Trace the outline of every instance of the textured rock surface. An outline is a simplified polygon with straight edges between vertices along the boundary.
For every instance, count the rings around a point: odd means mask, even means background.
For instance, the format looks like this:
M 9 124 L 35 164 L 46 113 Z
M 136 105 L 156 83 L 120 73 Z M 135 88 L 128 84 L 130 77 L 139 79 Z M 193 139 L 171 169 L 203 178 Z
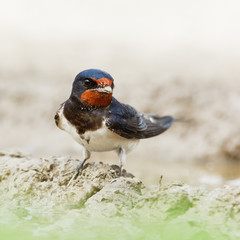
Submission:
M 174 183 L 146 188 L 141 181 L 130 174 L 125 172 L 125 177 L 118 177 L 119 168 L 116 166 L 111 166 L 101 163 L 89 163 L 78 178 L 68 187 L 66 187 L 71 175 L 63 176 L 63 174 L 74 169 L 78 163 L 77 159 L 72 159 L 64 157 L 53 157 L 45 159 L 35 159 L 29 156 L 25 156 L 20 153 L 0 152 L 0 177 L 1 181 L 0 186 L 2 207 L 1 211 L 6 208 L 15 209 L 14 213 L 18 212 L 19 207 L 24 207 L 28 206 L 28 212 L 48 212 L 49 215 L 53 211 L 65 211 L 64 216 L 57 219 L 51 228 L 57 230 L 62 221 L 81 219 L 86 216 L 96 218 L 112 217 L 141 218 L 149 221 L 155 219 L 164 223 L 170 222 L 179 224 L 179 222 L 184 223 L 195 233 L 200 231 L 200 236 L 204 235 L 208 236 L 212 229 L 216 229 L 216 237 L 226 235 L 230 239 L 240 237 L 240 186 L 225 186 L 221 188 L 216 188 L 210 192 L 200 187 L 194 187 L 180 183 Z

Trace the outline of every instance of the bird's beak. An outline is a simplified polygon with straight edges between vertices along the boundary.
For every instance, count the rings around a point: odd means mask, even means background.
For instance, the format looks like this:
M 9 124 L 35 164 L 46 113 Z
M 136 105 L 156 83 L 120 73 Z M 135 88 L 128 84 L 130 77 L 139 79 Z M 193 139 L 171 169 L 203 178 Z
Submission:
M 105 93 L 108 94 L 112 93 L 112 87 L 110 86 L 103 86 L 105 87 L 100 87 L 93 89 L 89 90 L 92 91 L 97 91 L 101 93 Z

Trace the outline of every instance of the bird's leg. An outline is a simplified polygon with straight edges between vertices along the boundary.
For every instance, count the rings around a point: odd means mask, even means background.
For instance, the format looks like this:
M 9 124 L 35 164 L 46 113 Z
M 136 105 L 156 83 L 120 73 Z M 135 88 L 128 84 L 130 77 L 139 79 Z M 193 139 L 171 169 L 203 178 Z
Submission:
M 77 166 L 76 170 L 66 173 L 63 175 L 67 175 L 71 173 L 74 173 L 73 177 L 70 180 L 67 186 L 68 187 L 75 178 L 76 180 L 76 177 L 80 174 L 83 169 L 85 162 L 90 158 L 91 154 L 88 150 L 84 148 L 83 151 L 83 162 L 82 162 Z
M 119 160 L 120 174 L 120 176 L 122 176 L 123 170 L 123 168 L 126 164 L 126 154 L 125 149 L 121 148 L 119 148 L 117 152 Z

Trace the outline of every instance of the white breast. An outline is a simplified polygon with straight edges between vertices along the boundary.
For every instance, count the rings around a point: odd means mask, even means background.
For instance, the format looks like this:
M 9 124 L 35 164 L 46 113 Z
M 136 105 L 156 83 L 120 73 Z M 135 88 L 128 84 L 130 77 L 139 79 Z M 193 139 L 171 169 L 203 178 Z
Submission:
M 124 138 L 113 132 L 107 128 L 104 120 L 101 128 L 95 131 L 88 131 L 81 135 L 78 134 L 75 127 L 67 120 L 63 114 L 63 111 L 64 103 L 60 109 L 59 109 L 57 113 L 59 116 L 59 122 L 58 127 L 63 130 L 69 133 L 74 139 L 76 141 L 90 151 L 100 152 L 105 151 L 110 151 L 119 149 L 120 147 L 124 149 L 127 153 L 128 152 L 135 148 L 139 140 L 132 140 Z

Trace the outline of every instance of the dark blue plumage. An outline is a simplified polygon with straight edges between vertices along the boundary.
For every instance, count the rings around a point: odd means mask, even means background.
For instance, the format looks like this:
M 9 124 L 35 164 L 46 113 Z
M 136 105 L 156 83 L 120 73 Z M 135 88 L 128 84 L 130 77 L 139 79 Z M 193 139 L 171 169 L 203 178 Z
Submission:
M 173 122 L 173 118 L 170 116 L 166 116 L 162 117 L 156 114 L 144 114 L 140 113 L 133 108 L 129 105 L 120 103 L 114 98 L 113 98 L 110 106 L 110 110 L 107 116 L 106 125 L 109 129 L 123 137 L 130 139 L 140 139 L 149 138 L 160 134 L 165 131 L 170 127 Z
M 87 69 L 89 70 L 85 70 L 79 73 L 75 78 L 75 80 L 81 79 L 84 78 L 94 78 L 95 80 L 103 78 L 107 78 L 113 80 L 112 76 L 106 72 L 98 69 Z

